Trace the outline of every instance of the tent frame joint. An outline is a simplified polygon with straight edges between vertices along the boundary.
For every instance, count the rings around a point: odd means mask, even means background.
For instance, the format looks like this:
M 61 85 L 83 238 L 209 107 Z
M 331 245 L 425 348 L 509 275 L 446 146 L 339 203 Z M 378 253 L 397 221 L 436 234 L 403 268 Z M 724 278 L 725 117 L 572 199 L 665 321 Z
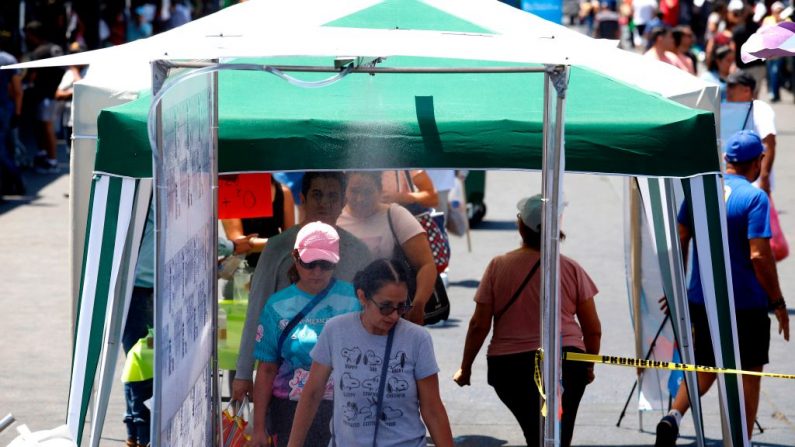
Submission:
M 562 99 L 566 97 L 566 92 L 568 88 L 568 80 L 569 71 L 567 70 L 565 65 L 545 65 L 545 71 L 548 75 L 551 82 L 556 91 L 558 97 Z

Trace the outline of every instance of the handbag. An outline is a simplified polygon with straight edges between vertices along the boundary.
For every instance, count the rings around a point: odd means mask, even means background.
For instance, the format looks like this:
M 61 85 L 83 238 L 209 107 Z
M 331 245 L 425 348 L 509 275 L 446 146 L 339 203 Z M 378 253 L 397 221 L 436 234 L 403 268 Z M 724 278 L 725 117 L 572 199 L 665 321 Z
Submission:
M 424 308 L 424 325 L 430 325 L 449 318 L 450 308 L 450 303 L 443 280 L 437 274 L 433 291 Z M 393 258 L 404 264 L 413 277 L 416 277 L 416 272 L 409 261 L 399 242 L 395 232 L 391 217 L 391 209 L 387 209 L 387 215 L 388 221 L 395 245 Z M 409 282 L 409 293 L 412 297 L 416 290 L 413 280 Z
M 250 411 L 248 397 L 244 397 L 236 413 L 233 406 L 236 401 L 230 401 L 222 414 L 222 419 L 223 447 L 245 447 L 252 438 L 246 431 L 251 413 Z M 269 441 L 269 446 L 273 443 Z
M 450 260 L 450 250 L 449 239 L 444 227 L 444 214 L 433 209 L 420 206 L 420 205 L 413 204 L 404 207 L 411 212 L 420 224 L 426 233 L 438 274 L 444 272 L 448 267 Z M 403 173 L 406 178 L 407 183 L 412 191 L 416 189 L 409 172 L 404 170 Z
M 788 242 L 783 232 L 780 224 L 778 212 L 774 205 L 772 197 L 769 197 L 770 209 L 770 224 L 772 236 L 770 240 L 771 248 L 775 261 L 780 261 L 786 258 L 789 253 L 789 249 Z

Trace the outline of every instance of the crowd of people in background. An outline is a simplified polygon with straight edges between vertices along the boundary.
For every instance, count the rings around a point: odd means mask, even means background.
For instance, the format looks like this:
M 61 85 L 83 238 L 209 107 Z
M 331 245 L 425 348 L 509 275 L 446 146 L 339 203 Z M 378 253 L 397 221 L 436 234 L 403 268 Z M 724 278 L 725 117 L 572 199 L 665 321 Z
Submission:
M 219 6 L 219 1 L 189 0 L 110 0 L 96 3 L 93 11 L 88 3 L 68 0 L 38 0 L 25 2 L 4 1 L 0 7 L 0 65 L 43 59 L 126 43 L 172 29 L 203 15 L 214 12 Z M 59 159 L 59 146 L 69 150 L 73 124 L 71 105 L 73 85 L 87 75 L 88 66 L 54 67 L 21 70 L 4 70 L 0 72 L 0 199 L 4 195 L 25 195 L 26 189 L 20 173 L 23 169 L 32 169 L 38 174 L 51 175 L 61 173 L 63 158 Z

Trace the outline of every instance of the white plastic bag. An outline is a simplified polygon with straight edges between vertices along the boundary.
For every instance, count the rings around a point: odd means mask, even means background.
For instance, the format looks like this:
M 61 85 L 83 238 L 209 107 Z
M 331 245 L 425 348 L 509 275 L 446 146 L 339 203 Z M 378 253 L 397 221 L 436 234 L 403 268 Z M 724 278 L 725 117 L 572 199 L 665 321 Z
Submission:
M 449 203 L 448 207 L 447 228 L 449 232 L 457 236 L 461 236 L 465 235 L 468 229 L 468 220 L 465 195 L 463 181 L 457 177 L 453 188 L 450 192 L 448 198 Z
M 77 447 L 75 442 L 66 424 L 50 430 L 44 430 L 33 432 L 32 433 L 25 424 L 17 427 L 19 434 L 7 447 Z

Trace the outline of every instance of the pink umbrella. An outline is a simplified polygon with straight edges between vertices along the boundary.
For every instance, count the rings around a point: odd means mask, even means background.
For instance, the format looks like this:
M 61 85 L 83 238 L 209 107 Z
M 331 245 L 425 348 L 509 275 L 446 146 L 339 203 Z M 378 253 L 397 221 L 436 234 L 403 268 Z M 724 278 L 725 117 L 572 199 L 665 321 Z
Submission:
M 762 28 L 750 36 L 748 40 L 742 45 L 741 52 L 741 57 L 744 63 L 750 62 L 754 60 L 788 56 L 795 56 L 795 22 L 780 22 L 778 24 Z

